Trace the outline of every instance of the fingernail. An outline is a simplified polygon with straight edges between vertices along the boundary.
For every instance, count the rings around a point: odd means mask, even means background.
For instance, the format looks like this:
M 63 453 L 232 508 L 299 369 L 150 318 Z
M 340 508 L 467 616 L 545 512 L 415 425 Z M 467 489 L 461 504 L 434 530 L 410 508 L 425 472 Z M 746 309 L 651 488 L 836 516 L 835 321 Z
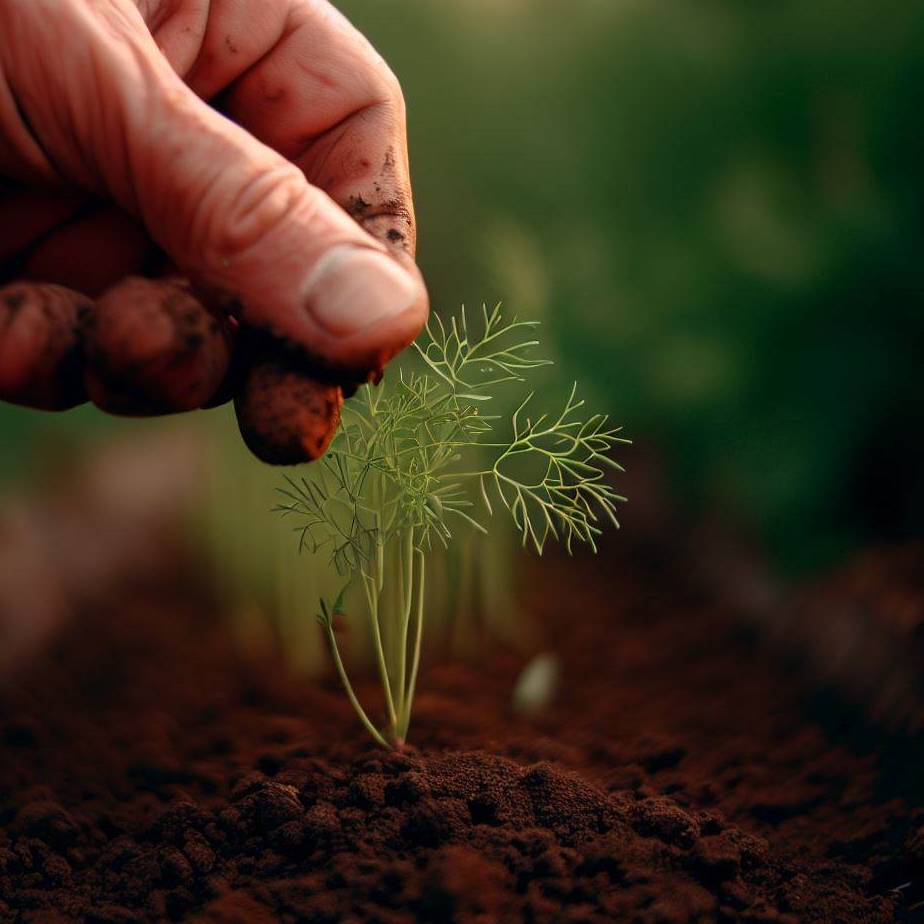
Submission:
M 369 248 L 347 244 L 333 248 L 325 255 L 311 273 L 305 287 L 305 306 L 316 323 L 335 336 L 348 337 L 389 318 L 400 314 L 413 305 L 419 294 L 416 281 L 389 256 Z

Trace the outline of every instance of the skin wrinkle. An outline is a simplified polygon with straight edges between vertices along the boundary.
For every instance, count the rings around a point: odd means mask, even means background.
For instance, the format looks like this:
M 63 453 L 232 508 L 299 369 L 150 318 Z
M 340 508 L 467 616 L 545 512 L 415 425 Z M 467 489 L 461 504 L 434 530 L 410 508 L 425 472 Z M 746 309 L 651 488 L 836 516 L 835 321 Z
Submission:
M 138 201 L 131 178 L 138 175 L 132 168 L 130 147 L 123 127 L 118 124 L 120 107 L 112 107 L 112 116 L 109 115 L 109 108 L 99 92 L 96 101 L 97 125 L 97 137 L 105 137 L 115 139 L 120 152 L 116 157 L 111 157 L 111 149 L 105 148 L 110 162 L 106 164 L 95 164 L 96 183 L 87 185 L 102 195 L 107 189 L 113 192 L 113 196 L 126 210 L 138 215 Z M 106 86 L 106 72 L 97 56 L 93 55 L 90 60 L 96 86 L 102 89 Z M 116 168 L 120 164 L 128 165 L 123 182 L 119 182 L 121 171 Z
M 172 2 L 160 3 L 155 18 L 155 24 L 151 25 L 152 36 L 176 73 L 184 80 L 201 52 L 205 39 L 211 12 L 211 0 L 172 0 Z
M 266 237 L 273 229 L 290 221 L 294 212 L 303 208 L 305 204 L 303 175 L 290 164 L 281 163 L 256 171 L 248 183 L 238 190 L 234 199 L 223 207 L 219 228 L 208 235 L 208 240 L 217 243 L 215 259 L 222 261 L 246 256 L 254 247 L 262 245 Z M 220 211 L 212 208 L 213 215 Z
M 231 104 L 246 110 L 252 116 L 244 120 L 246 127 L 289 159 L 298 161 L 309 143 L 396 90 L 397 84 L 390 72 L 374 64 L 381 59 L 370 53 L 368 43 L 351 28 L 344 18 L 324 4 L 308 6 L 303 3 L 290 3 L 286 29 L 273 48 L 238 77 Z M 322 129 L 307 131 L 302 127 L 293 140 L 281 127 L 286 125 L 286 120 L 276 116 L 274 107 L 259 106 L 284 98 L 291 107 L 297 106 L 303 117 L 310 111 L 318 121 L 322 112 L 329 114 Z M 318 68 L 313 52 L 320 40 L 319 18 L 325 28 L 346 31 L 349 36 L 347 51 L 327 55 L 324 68 Z M 315 94 L 313 99 L 288 100 L 287 86 L 299 98 L 310 86 Z M 332 86 L 337 90 L 329 100 L 317 92 Z M 317 184 L 317 177 L 306 171 L 309 180 Z M 344 99 L 349 99 L 349 108 L 341 104 Z M 352 45 L 361 47 L 362 55 Z M 258 118 L 258 124 L 254 124 L 254 113 Z M 279 116 L 286 115 L 280 108 Z
M 129 165 L 125 197 L 136 215 L 144 217 L 158 244 L 167 246 L 165 229 L 171 224 L 172 218 L 169 214 L 171 204 L 159 196 L 151 197 L 145 194 L 147 186 L 153 186 L 155 190 L 169 188 L 156 183 L 150 184 L 148 179 L 159 171 L 159 161 L 165 152 L 152 145 L 133 144 L 132 139 L 144 136 L 139 126 L 139 132 L 135 132 L 132 123 L 161 118 L 164 126 L 162 136 L 168 140 L 176 134 L 171 129 L 174 114 L 184 109 L 190 110 L 187 117 L 191 126 L 199 122 L 198 131 L 208 131 L 212 129 L 187 103 L 185 89 L 179 84 L 172 86 L 176 76 L 171 68 L 165 73 L 159 68 L 151 68 L 151 57 L 133 42 L 128 42 L 128 48 L 138 72 L 138 79 L 131 84 L 132 92 L 122 100 L 118 110 L 127 117 L 127 123 L 116 127 L 118 135 L 124 145 L 124 163 Z M 141 101 L 137 96 L 138 85 L 148 90 Z M 159 220 L 151 223 L 151 212 L 159 215 Z M 137 180 L 142 177 L 146 179 L 143 187 Z M 157 201 L 163 203 L 158 209 Z
M 88 44 L 89 65 L 97 92 L 95 97 L 97 118 L 90 130 L 90 138 L 105 138 L 108 143 L 85 146 L 88 151 L 105 152 L 107 162 L 93 164 L 97 175 L 95 184 L 86 184 L 100 194 L 110 193 L 130 213 L 141 216 L 137 179 L 141 174 L 133 162 L 128 121 L 137 112 L 150 112 L 160 86 L 157 75 L 151 66 L 151 57 L 133 40 L 138 28 L 122 11 L 108 3 L 95 0 L 101 30 L 109 33 L 109 40 Z M 79 113 L 85 98 L 84 93 L 70 105 L 70 113 Z M 109 76 L 114 70 L 126 76 L 114 86 Z M 111 147 L 111 139 L 118 139 L 120 151 L 114 158 Z M 116 105 L 106 95 L 114 90 Z M 113 57 L 104 61 L 101 52 Z
M 8 62 L 4 62 L 0 57 L 0 130 L 0 136 L 13 147 L 14 160 L 25 161 L 26 169 L 23 173 L 22 179 L 41 179 L 49 180 L 53 183 L 61 181 L 60 175 L 47 153 L 42 148 L 28 120 L 24 109 L 7 74 L 12 73 Z M 4 49 L 0 43 L 0 56 L 2 56 Z M 5 22 L 5 32 L 11 23 Z M 0 166 L 4 160 L 0 158 Z
M 102 179 L 107 172 L 106 168 L 94 162 L 90 155 L 94 147 L 90 139 L 102 132 L 112 132 L 106 125 L 107 101 L 104 96 L 113 83 L 106 77 L 111 69 L 111 61 L 104 64 L 98 59 L 99 47 L 111 48 L 113 41 L 85 42 L 69 52 L 76 57 L 76 67 L 66 81 L 60 81 L 54 71 L 38 55 L 19 62 L 24 74 L 20 82 L 24 85 L 18 92 L 24 109 L 30 121 L 33 134 L 56 174 L 100 194 L 105 193 L 109 184 Z M 74 24 L 51 19 L 48 27 L 60 30 L 66 27 L 105 31 L 93 17 L 83 17 Z M 94 107 L 88 110 L 84 81 L 88 72 L 90 84 L 98 88 L 96 94 L 89 94 Z M 40 100 L 26 90 L 28 85 L 44 88 L 45 96 Z M 121 138 L 123 134 L 116 128 L 109 138 Z M 60 152 L 66 152 L 67 160 L 60 160 Z M 55 159 L 52 151 L 59 151 L 59 160 Z M 86 121 L 88 114 L 91 118 L 88 132 Z M 60 33 L 61 42 L 67 39 Z
M 324 91 L 329 91 L 335 99 L 343 96 L 343 87 L 349 84 L 350 78 L 358 79 L 362 85 L 363 93 L 354 92 L 351 101 L 352 105 L 344 120 L 350 116 L 363 112 L 380 103 L 389 101 L 387 95 L 383 93 L 385 81 L 380 73 L 370 70 L 368 74 L 364 68 L 360 74 L 338 74 L 320 70 L 313 61 L 296 58 L 290 64 L 303 74 L 303 79 L 296 78 L 297 83 L 319 87 Z M 309 29 L 310 25 L 305 25 L 300 28 Z
M 322 172 L 335 148 L 339 145 L 350 130 L 350 122 L 353 118 L 352 113 L 328 131 L 332 133 L 331 143 L 324 147 L 321 159 L 317 164 L 305 165 L 302 158 L 297 158 L 296 161 L 307 176 L 319 176 Z M 313 136 L 305 140 L 306 149 L 317 142 L 321 136 Z
M 192 189 L 207 189 L 216 185 L 220 178 L 221 165 L 213 161 L 190 161 L 186 138 L 178 137 L 169 128 L 169 116 L 171 97 L 175 97 L 175 106 L 184 106 L 186 102 L 178 91 L 172 91 L 153 116 L 164 123 L 164 147 L 145 146 L 134 154 L 139 163 L 144 158 L 144 166 L 139 168 L 140 174 L 149 178 L 145 187 L 139 191 L 142 198 L 142 208 L 149 230 L 160 245 L 166 249 L 172 244 L 175 250 L 184 253 L 192 252 L 196 240 L 207 239 L 213 217 L 212 200 L 207 196 L 167 194 L 163 191 L 170 188 L 160 176 L 182 160 L 186 184 Z M 213 126 L 200 113 L 190 112 L 188 118 L 190 129 L 203 138 L 214 134 Z
M 365 184 L 363 193 L 349 193 L 344 200 L 336 196 L 338 202 L 361 226 L 375 237 L 384 241 L 391 250 L 413 255 L 416 243 L 413 236 L 414 219 L 409 191 L 398 181 L 394 147 L 388 147 L 385 152 L 381 169 L 377 179 L 372 181 L 372 188 Z M 348 136 L 357 121 L 374 119 L 376 110 L 391 107 L 391 101 L 377 103 L 371 108 L 350 115 L 341 124 L 328 131 L 340 130 L 321 147 L 320 160 L 306 163 L 302 157 L 298 161 L 308 175 L 324 189 L 331 184 L 324 181 L 322 172 L 335 152 L 340 154 L 340 169 L 332 174 L 339 185 L 350 185 L 343 179 L 355 176 L 354 187 L 359 181 L 359 177 L 369 172 L 369 162 L 362 153 L 355 159 Z M 395 227 L 395 221 L 402 227 Z
M 169 18 L 177 13 L 184 5 L 184 0 L 138 0 L 133 0 L 141 16 L 152 33 L 156 32 Z
M 181 75 L 189 86 L 200 98 L 208 99 L 216 95 L 220 90 L 227 89 L 240 80 L 249 72 L 260 66 L 295 29 L 290 11 L 276 20 L 277 26 L 264 42 L 258 44 L 264 47 L 254 56 L 243 55 L 239 52 L 231 59 L 223 52 L 227 50 L 226 44 L 222 44 L 214 37 L 215 33 L 224 31 L 224 43 L 230 38 L 226 27 L 222 30 L 221 17 L 217 15 L 208 19 L 198 53 L 187 73 Z M 207 83 L 201 73 L 210 70 L 216 71 Z M 241 42 L 236 42 L 236 47 L 240 48 Z M 271 11 L 276 13 L 276 6 Z
M 138 82 L 147 92 L 144 99 L 138 101 L 135 89 L 130 97 L 122 101 L 120 112 L 128 114 L 129 118 L 134 115 L 152 113 L 172 99 L 175 105 L 180 105 L 181 94 L 169 86 L 164 87 L 159 75 L 152 73 L 142 50 L 129 43 L 129 50 L 135 60 L 140 77 Z M 142 149 L 137 145 L 131 143 L 133 135 L 128 124 L 114 127 L 121 130 L 119 135 L 123 149 L 123 162 L 128 166 L 126 182 L 125 200 L 133 213 L 140 217 L 144 216 L 143 193 L 138 179 L 148 175 L 152 165 L 141 157 Z

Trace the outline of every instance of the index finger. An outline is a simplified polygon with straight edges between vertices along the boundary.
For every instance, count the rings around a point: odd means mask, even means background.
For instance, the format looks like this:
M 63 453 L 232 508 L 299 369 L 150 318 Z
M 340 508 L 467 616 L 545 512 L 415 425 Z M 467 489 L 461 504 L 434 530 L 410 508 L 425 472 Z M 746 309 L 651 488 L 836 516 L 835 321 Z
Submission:
M 326 0 L 266 0 L 258 5 L 241 0 L 211 0 L 199 49 L 185 77 L 191 88 L 205 99 L 219 98 L 222 110 L 257 138 L 300 167 L 310 182 L 325 191 L 366 229 L 399 257 L 413 257 L 417 243 L 407 150 L 405 104 L 398 81 L 370 43 Z M 159 28 L 169 40 L 155 32 L 166 53 L 182 70 L 182 57 L 171 35 L 169 20 Z

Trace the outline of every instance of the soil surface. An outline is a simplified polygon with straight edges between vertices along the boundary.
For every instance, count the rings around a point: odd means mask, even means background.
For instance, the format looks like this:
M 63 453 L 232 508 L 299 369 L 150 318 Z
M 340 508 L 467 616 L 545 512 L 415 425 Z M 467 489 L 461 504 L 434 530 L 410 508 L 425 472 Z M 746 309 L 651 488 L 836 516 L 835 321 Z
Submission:
M 152 586 L 127 585 L 78 621 L 0 700 L 0 921 L 49 924 L 187 921 L 232 924 L 283 922 L 534 922 L 876 922 L 920 920 L 924 888 L 924 821 L 904 743 L 874 736 L 767 654 L 740 627 L 740 621 L 685 580 L 681 567 L 615 544 L 601 558 L 549 563 L 531 577 L 524 592 L 548 648 L 559 652 L 564 670 L 560 695 L 552 707 L 533 720 L 513 715 L 510 694 L 524 657 L 488 645 L 477 663 L 430 666 L 422 676 L 411 747 L 399 754 L 382 752 L 365 739 L 333 678 L 319 683 L 289 676 L 279 664 L 241 655 L 218 612 L 179 575 Z M 885 585 L 881 594 L 922 607 L 921 598 Z M 872 594 L 877 569 L 865 562 L 864 594 Z M 920 565 L 907 573 L 920 575 L 924 552 L 903 550 Z M 883 585 L 896 578 L 883 566 Z

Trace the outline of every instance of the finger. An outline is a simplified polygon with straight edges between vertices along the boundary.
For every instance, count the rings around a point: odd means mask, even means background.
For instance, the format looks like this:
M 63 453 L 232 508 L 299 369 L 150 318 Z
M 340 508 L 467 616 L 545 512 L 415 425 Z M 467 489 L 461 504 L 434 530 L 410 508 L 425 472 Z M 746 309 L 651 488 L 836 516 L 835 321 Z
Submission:
M 202 44 L 188 82 L 205 99 L 222 92 L 222 106 L 236 121 L 302 168 L 308 179 L 328 192 L 366 229 L 403 256 L 413 256 L 415 236 L 407 163 L 403 100 L 396 81 L 366 40 L 327 4 L 279 3 L 262 6 L 258 18 L 253 7 L 233 0 L 213 0 L 208 28 L 201 30 Z M 235 405 L 246 442 L 264 461 L 290 464 L 305 461 L 324 449 L 335 431 L 333 416 L 299 412 L 294 396 L 328 394 L 331 386 L 313 381 L 291 364 L 283 384 L 275 363 L 264 360 L 252 369 Z
M 339 425 L 343 394 L 339 385 L 320 381 L 305 373 L 304 366 L 297 357 L 289 356 L 277 349 L 255 355 L 245 373 L 235 400 L 235 408 L 240 430 L 246 444 L 257 457 L 270 464 L 289 465 L 316 459 L 326 451 Z
M 34 29 L 36 40 L 0 50 L 6 76 L 26 114 L 30 128 L 61 172 L 90 188 L 106 191 L 124 207 L 141 216 L 151 235 L 195 282 L 209 291 L 228 295 L 246 323 L 286 340 L 292 348 L 332 368 L 355 371 L 379 368 L 416 336 L 428 313 L 425 289 L 417 272 L 390 259 L 384 246 L 365 233 L 322 191 L 310 185 L 299 170 L 250 134 L 210 109 L 185 87 L 163 58 L 134 8 L 117 0 L 104 6 L 73 0 L 39 0 L 16 8 L 15 30 L 20 36 Z M 36 62 L 21 50 L 49 40 L 50 28 L 64 52 Z
M 20 187 L 0 192 L 0 268 L 12 262 L 61 224 L 76 214 L 84 205 L 85 197 L 79 194 L 59 194 Z
M 86 401 L 78 327 L 80 319 L 90 308 L 85 297 L 76 292 L 52 285 L 16 283 L 0 289 L 0 400 L 47 410 L 64 410 Z
M 407 171 L 403 100 L 396 80 L 366 40 L 329 4 L 322 2 L 271 2 L 260 6 L 259 17 L 253 6 L 238 0 L 213 0 L 199 55 L 188 79 L 191 87 L 206 99 L 220 93 L 224 111 L 256 137 L 303 168 L 310 163 L 339 164 L 347 173 L 305 170 L 308 179 L 334 197 L 349 213 L 390 247 L 411 254 L 414 246 L 413 215 Z M 329 136 L 346 139 L 337 150 L 327 143 Z M 377 179 L 370 166 L 374 160 L 384 165 Z M 305 152 L 316 141 L 327 146 Z M 346 150 L 354 153 L 352 165 L 347 164 Z M 416 268 L 407 269 L 417 279 Z
M 300 166 L 310 182 L 324 190 L 364 228 L 392 248 L 414 255 L 416 236 L 407 152 L 405 103 L 398 80 L 365 38 L 329 3 L 301 2 L 292 5 L 289 29 L 273 49 L 235 83 L 225 97 L 226 112 L 261 140 Z
M 274 0 L 257 8 L 240 0 L 212 0 L 206 26 L 199 22 L 196 34 L 202 36 L 196 59 L 186 79 L 193 90 L 207 100 L 221 93 L 223 110 L 266 144 L 300 166 L 310 182 L 324 190 L 368 231 L 394 249 L 414 256 L 415 230 L 407 154 L 404 98 L 396 78 L 368 41 L 329 2 Z M 176 27 L 170 20 L 155 34 L 181 68 L 188 56 L 180 52 Z M 190 10 L 182 5 L 175 15 L 189 20 Z
M 95 297 L 124 277 L 145 272 L 152 265 L 158 253 L 139 221 L 118 208 L 110 205 L 101 205 L 86 214 L 82 213 L 49 233 L 32 247 L 21 263 L 18 273 L 19 278 L 53 282 Z
M 232 349 L 230 330 L 193 293 L 187 284 L 171 280 L 150 280 L 136 277 L 124 280 L 108 290 L 82 319 L 81 327 L 86 361 L 85 380 L 87 395 L 94 404 L 111 413 L 138 416 L 186 411 L 200 407 L 216 394 L 228 370 Z

